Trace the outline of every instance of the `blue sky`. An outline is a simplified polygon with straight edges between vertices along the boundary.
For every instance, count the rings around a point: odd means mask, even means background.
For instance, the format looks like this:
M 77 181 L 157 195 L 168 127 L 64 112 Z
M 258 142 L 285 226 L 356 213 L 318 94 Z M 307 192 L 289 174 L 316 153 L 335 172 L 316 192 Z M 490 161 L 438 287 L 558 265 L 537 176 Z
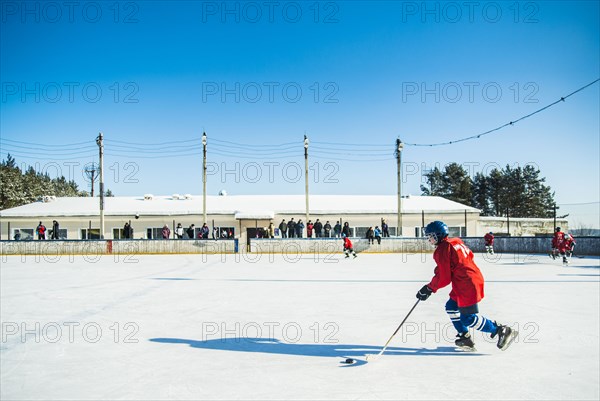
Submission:
M 418 144 L 446 142 L 482 133 L 537 110 L 600 77 L 599 2 L 334 2 L 134 2 L 80 2 L 73 6 L 60 2 L 2 2 L 0 74 L 2 83 L 0 158 L 11 152 L 19 163 L 36 164 L 53 176 L 56 170 L 87 188 L 82 172 L 85 163 L 97 161 L 96 135 L 105 133 L 105 186 L 118 195 L 202 193 L 200 135 L 206 130 L 208 137 L 208 194 L 224 189 L 231 194 L 301 194 L 304 190 L 303 134 L 310 136 L 310 192 L 317 194 L 396 194 L 395 139 Z M 600 189 L 599 99 L 600 87 L 598 82 L 556 106 L 502 130 L 475 140 L 439 147 L 406 146 L 401 156 L 405 170 L 403 194 L 419 194 L 423 170 L 457 161 L 474 172 L 489 172 L 493 167 L 535 165 L 546 178 L 564 212 L 577 216 L 581 224 L 599 227 Z

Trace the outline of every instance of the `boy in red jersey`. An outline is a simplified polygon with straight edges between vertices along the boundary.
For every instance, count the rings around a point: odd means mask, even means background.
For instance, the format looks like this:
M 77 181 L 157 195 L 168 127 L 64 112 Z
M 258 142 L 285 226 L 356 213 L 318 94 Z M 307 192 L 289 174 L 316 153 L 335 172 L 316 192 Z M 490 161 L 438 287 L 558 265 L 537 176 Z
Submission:
M 502 350 L 507 349 L 517 335 L 517 331 L 505 325 L 501 325 L 478 314 L 478 303 L 484 298 L 484 279 L 478 267 L 473 260 L 473 252 L 464 244 L 460 238 L 448 238 L 448 228 L 446 224 L 440 221 L 434 221 L 425 227 L 425 234 L 432 245 L 437 246 L 433 256 L 437 265 L 434 271 L 434 276 L 429 284 L 422 287 L 416 295 L 419 300 L 424 301 L 433 293 L 449 284 L 453 284 L 450 296 L 445 307 L 451 321 L 458 333 L 455 343 L 459 348 L 469 351 L 475 351 L 474 343 L 469 332 L 469 327 L 484 332 L 490 333 L 492 338 L 498 336 L 497 347 Z
M 485 234 L 484 238 L 486 251 L 491 255 L 495 254 L 494 253 L 493 248 L 494 238 L 495 238 L 492 232 L 488 232 L 490 233 Z
M 356 252 L 353 250 L 353 246 L 351 241 L 350 240 L 346 235 L 347 234 L 342 234 L 343 239 L 344 243 L 343 248 L 344 248 L 345 258 L 349 258 L 350 253 L 351 255 L 352 253 L 355 259 L 357 256 Z
M 550 256 L 555 260 L 559 253 L 559 245 L 563 242 L 564 238 L 564 234 L 561 230 L 561 227 L 557 227 L 556 226 L 555 231 L 553 238 L 551 242 L 552 250 Z

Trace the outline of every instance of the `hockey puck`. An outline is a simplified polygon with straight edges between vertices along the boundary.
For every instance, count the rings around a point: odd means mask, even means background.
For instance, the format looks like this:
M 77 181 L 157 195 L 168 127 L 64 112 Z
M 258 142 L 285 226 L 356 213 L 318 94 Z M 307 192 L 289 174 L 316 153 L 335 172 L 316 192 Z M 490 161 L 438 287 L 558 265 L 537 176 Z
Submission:
M 354 359 L 350 358 L 347 358 L 345 361 L 346 364 L 350 364 L 354 363 Z

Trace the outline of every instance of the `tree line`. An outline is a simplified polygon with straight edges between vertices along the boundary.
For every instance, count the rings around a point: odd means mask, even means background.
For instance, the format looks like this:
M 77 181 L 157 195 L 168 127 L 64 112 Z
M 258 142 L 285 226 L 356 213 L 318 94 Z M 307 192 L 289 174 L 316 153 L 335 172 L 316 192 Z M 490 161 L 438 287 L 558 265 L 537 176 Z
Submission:
M 502 169 L 493 168 L 488 175 L 477 173 L 472 179 L 466 170 L 458 163 L 447 164 L 442 171 L 437 167 L 425 174 L 426 184 L 421 186 L 422 195 L 431 196 L 438 196 L 480 209 L 483 216 L 502 216 L 540 218 L 546 218 L 553 217 L 555 204 L 554 195 L 550 187 L 544 184 L 545 178 L 540 176 L 540 170 L 530 165 L 514 168 L 509 165 Z
M 6 159 L 0 163 L 0 210 L 11 208 L 34 202 L 39 200 L 44 196 L 69 197 L 85 197 L 90 196 L 90 192 L 79 190 L 78 186 L 73 180 L 67 181 L 64 176 L 56 178 L 50 178 L 48 174 L 43 174 L 37 171 L 31 166 L 24 170 L 19 167 L 12 156 L 8 154 Z M 109 189 L 105 196 L 113 196 Z

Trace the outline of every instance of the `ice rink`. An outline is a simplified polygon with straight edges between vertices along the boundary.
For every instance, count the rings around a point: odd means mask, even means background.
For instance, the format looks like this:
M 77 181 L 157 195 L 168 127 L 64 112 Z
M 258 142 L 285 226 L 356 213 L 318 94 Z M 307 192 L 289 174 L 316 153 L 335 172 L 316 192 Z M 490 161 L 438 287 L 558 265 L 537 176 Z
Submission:
M 0 268 L 2 329 L 0 386 L 2 400 L 38 400 L 288 399 L 301 400 L 324 399 L 528 399 L 561 400 L 600 398 L 599 340 L 600 274 L 598 257 L 573 258 L 568 268 L 544 255 L 498 255 L 492 261 L 477 253 L 475 258 L 486 279 L 486 297 L 480 305 L 482 315 L 518 329 L 521 335 L 509 349 L 501 352 L 485 334 L 474 333 L 478 353 L 463 353 L 453 348 L 454 331 L 443 308 L 450 288 L 444 289 L 418 305 L 381 359 L 366 363 L 364 355 L 378 352 L 416 301 L 415 292 L 432 277 L 434 265 L 431 255 L 362 254 L 356 259 L 343 260 L 341 255 L 262 255 L 99 256 L 4 257 Z M 341 363 L 349 357 L 357 359 L 351 366 Z

